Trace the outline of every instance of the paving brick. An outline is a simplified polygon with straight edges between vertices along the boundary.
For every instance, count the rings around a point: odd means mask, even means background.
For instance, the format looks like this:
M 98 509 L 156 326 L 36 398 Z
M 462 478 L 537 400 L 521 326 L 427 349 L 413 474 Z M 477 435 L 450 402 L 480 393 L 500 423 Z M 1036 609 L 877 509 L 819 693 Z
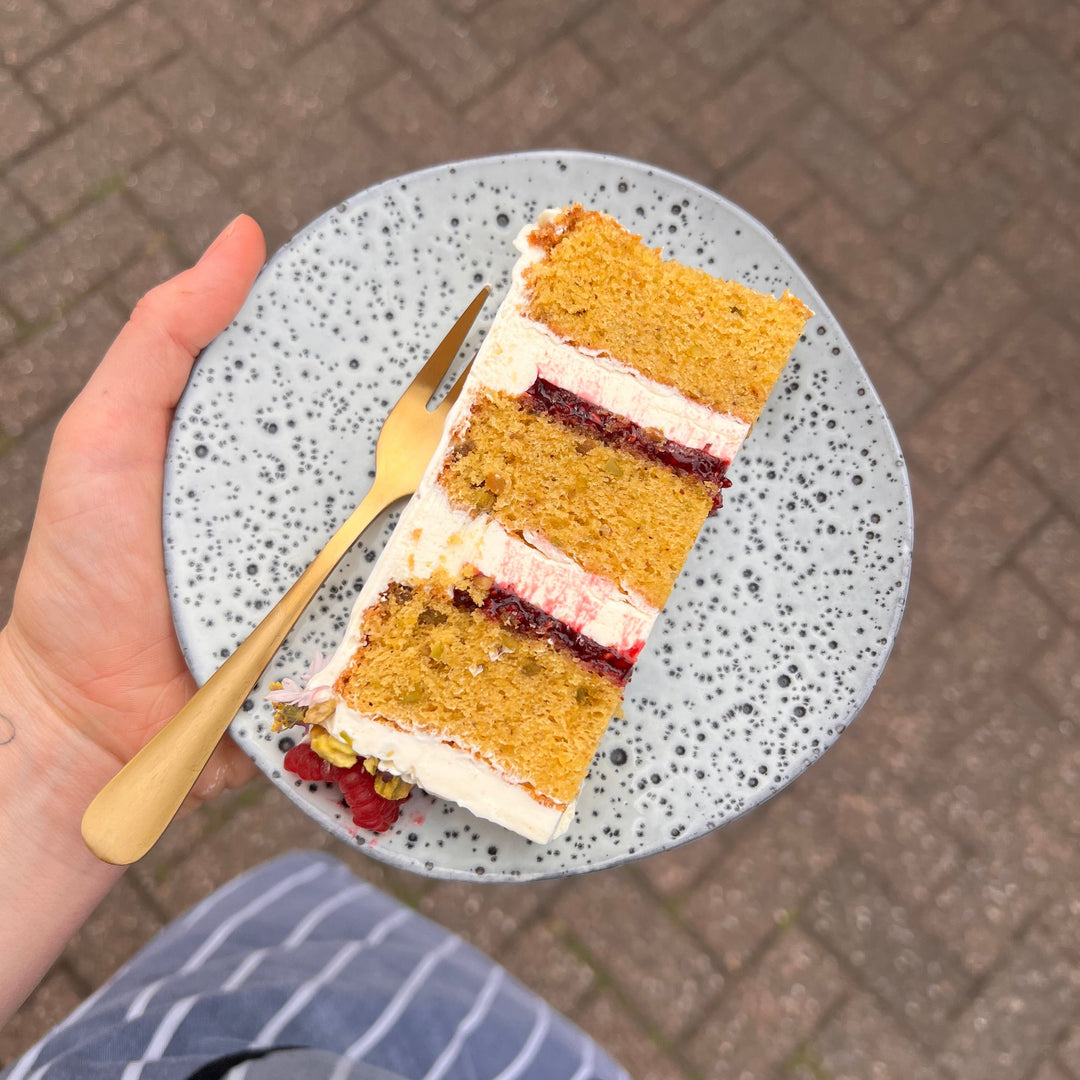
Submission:
M 25 63 L 62 36 L 65 25 L 42 0 L 7 0 L 0 7 L 0 61 L 11 68 Z
M 252 167 L 271 152 L 274 141 L 273 117 L 251 98 L 242 96 L 195 53 L 188 52 L 144 77 L 139 87 L 142 98 L 177 131 L 188 137 L 204 161 L 217 172 L 235 174 Z
M 953 174 L 900 218 L 888 234 L 890 245 L 911 267 L 934 282 L 941 281 L 978 248 L 997 225 L 1005 220 L 1017 204 L 1018 196 L 1011 182 L 995 173 L 973 164 Z
M 927 184 L 941 181 L 972 153 L 1005 112 L 1007 99 L 972 70 L 964 70 L 938 94 L 930 98 L 888 138 L 887 145 L 893 157 L 920 183 Z
M 1035 780 L 1040 769 L 1076 737 L 1071 727 L 1052 714 L 1028 692 L 1011 681 L 1001 690 L 989 688 L 982 701 L 980 722 L 949 752 L 925 764 L 915 789 L 924 793 L 932 814 L 972 849 L 998 860 L 1000 865 L 987 864 L 983 877 L 990 880 L 1011 872 L 1024 893 L 1040 901 L 1053 894 L 1055 876 L 1061 874 L 1072 860 L 1067 857 L 1055 867 L 1056 852 L 1064 847 L 1033 811 Z M 1055 856 L 1044 869 L 1038 865 L 1048 853 Z
M 1036 197 L 1041 206 L 1054 218 L 1069 229 L 1074 237 L 1080 237 L 1080 169 L 1075 160 L 1026 119 L 1021 117 L 1011 120 L 1003 130 L 982 147 L 980 157 L 994 167 L 999 168 Z
M 182 149 L 178 147 L 166 151 L 149 162 L 140 170 L 131 186 L 132 193 L 150 217 L 165 227 L 185 255 L 193 262 L 224 226 L 240 213 L 241 207 L 223 189 L 218 179 L 197 163 Z
M 682 27 L 709 5 L 709 0 L 633 0 L 636 13 L 644 20 L 657 29 L 664 31 Z
M 909 320 L 898 330 L 897 339 L 926 377 L 936 384 L 951 379 L 974 359 L 994 347 L 1005 330 L 1013 328 L 1024 313 L 1028 303 L 1025 292 L 1012 276 L 993 258 L 980 253 L 938 290 L 927 308 Z
M 541 5 L 529 0 L 498 0 L 495 6 L 484 12 L 483 16 L 472 20 L 470 28 L 478 43 L 487 50 L 498 66 L 505 68 L 541 50 L 596 8 L 595 0 L 549 0 Z
M 31 235 L 37 229 L 38 224 L 30 208 L 13 192 L 5 185 L 0 182 L 0 255 L 5 253 Z
M 641 873 L 657 893 L 665 897 L 676 897 L 684 894 L 729 850 L 746 827 L 747 821 L 740 820 L 722 829 L 718 829 L 669 851 L 647 858 L 638 864 Z
M 1080 634 L 1068 627 L 1040 658 L 1033 673 L 1040 686 L 1063 716 L 1074 722 L 1080 723 Z
M 81 986 L 62 962 L 51 969 L 15 1016 L 0 1031 L 0 1062 L 8 1064 L 27 1050 L 78 1005 L 84 997 Z
M 1008 364 L 998 359 L 988 359 L 977 365 L 945 391 L 907 432 L 904 445 L 907 453 L 932 473 L 945 478 L 951 487 L 957 487 L 972 469 L 990 456 L 1011 431 L 1021 429 L 1030 414 L 1034 414 L 1038 391 Z
M 35 321 L 52 314 L 92 288 L 141 249 L 149 233 L 146 223 L 130 208 L 121 195 L 115 193 L 103 201 L 91 205 L 8 260 L 0 268 L 0 289 L 20 316 L 28 321 Z
M 866 0 L 854 4 L 847 0 L 825 0 L 824 6 L 831 18 L 843 27 L 854 40 L 863 43 L 872 43 L 891 37 L 912 20 L 919 4 L 910 0 Z
M 99 986 L 161 929 L 164 924 L 131 878 L 123 877 L 115 886 L 69 942 L 63 954 L 74 971 L 91 986 Z
M 145 3 L 135 3 L 93 27 L 57 54 L 46 57 L 28 70 L 28 83 L 66 120 L 97 102 L 108 93 L 126 84 L 131 78 L 179 49 L 183 40 L 167 18 Z M 172 10 L 183 10 L 186 5 L 179 5 Z
M 1064 64 L 1073 59 L 1080 41 L 1080 9 L 1070 0 L 997 0 L 1001 9 L 1009 15 L 1039 47 L 1054 55 Z
M 972 482 L 963 488 L 948 514 L 931 524 L 922 536 L 933 580 L 939 589 L 954 602 L 964 599 L 1003 563 L 1020 539 L 1033 529 L 1050 508 L 1049 500 L 1010 463 L 1007 456 L 997 456 Z
M 1070 409 L 1059 400 L 1055 399 L 1041 409 L 1038 416 L 1030 418 L 1018 431 L 1011 444 L 1014 459 L 1037 474 L 1044 485 L 1076 515 L 1080 513 L 1080 457 L 1076 454 L 1079 436 Z
M 1003 968 L 996 973 L 959 1020 L 941 1055 L 941 1061 L 944 1066 L 964 1075 L 978 1076 L 982 1080 L 1020 1080 L 1051 1052 L 1054 1042 L 1080 1003 L 1080 965 L 1071 959 L 1057 954 L 1047 942 L 1035 936 L 1018 949 Z
M 172 277 L 186 268 L 187 260 L 178 259 L 164 232 L 148 240 L 144 254 L 109 281 L 108 291 L 121 311 L 130 313 L 138 301 L 151 289 Z
M 280 119 L 290 128 L 297 129 L 334 112 L 354 95 L 375 88 L 395 71 L 396 63 L 386 46 L 365 24 L 352 20 L 306 52 L 287 68 L 283 69 L 255 94 L 255 99 L 268 113 Z
M 10 435 L 18 437 L 46 417 L 60 413 L 76 395 L 99 362 L 118 331 L 122 320 L 103 297 L 96 295 L 69 311 L 62 320 L 0 358 L 0 426 Z
M 868 994 L 856 994 L 844 1005 L 822 1032 L 810 1040 L 808 1054 L 821 1071 L 812 1075 L 817 1080 L 824 1074 L 832 1080 L 941 1080 L 941 1075 L 913 1040 L 903 1033 L 895 1023 L 879 1009 Z
M 171 6 L 170 13 L 198 48 L 202 57 L 229 80 L 239 86 L 248 87 L 259 82 L 281 62 L 286 49 L 254 8 L 229 0 L 185 0 L 182 4 Z
M 647 1077 L 651 1080 L 685 1080 L 685 1073 L 647 1034 L 639 1020 L 630 1015 L 618 997 L 610 990 L 605 990 L 594 998 L 583 1011 L 575 1015 L 575 1021 L 628 1069 L 632 1069 L 638 1077 Z
M 1043 1062 L 1032 1076 L 1032 1080 L 1072 1080 L 1055 1062 L 1047 1060 Z
M 894 1018 L 927 1041 L 936 1041 L 947 1033 L 951 1012 L 961 1004 L 972 981 L 941 943 L 921 931 L 906 908 L 894 902 L 870 871 L 844 860 L 830 871 L 818 892 L 810 899 L 803 917 L 807 925 L 856 972 L 860 980 L 893 1010 Z
M 240 189 L 240 201 L 263 226 L 271 250 L 320 213 L 345 197 L 380 179 L 394 175 L 400 171 L 400 159 L 394 150 L 365 131 L 342 110 L 314 126 L 306 139 L 285 144 L 265 167 L 254 171 Z
M 1015 571 L 1006 568 L 985 584 L 959 620 L 943 628 L 934 641 L 951 663 L 954 688 L 968 686 L 976 690 L 1008 672 L 1025 672 L 1030 663 L 1053 637 L 1059 625 L 1059 618 L 1042 599 L 1033 593 Z
M 422 897 L 418 905 L 421 912 L 457 933 L 487 954 L 494 954 L 518 935 L 524 926 L 559 886 L 554 882 L 532 885 L 500 884 L 495 886 L 453 882 L 440 882 Z
M 1064 747 L 1046 763 L 1036 778 L 1034 784 L 1037 802 L 1048 820 L 1056 826 L 1062 834 L 1074 838 L 1080 834 L 1080 801 L 1077 797 L 1080 786 L 1080 739 L 1071 746 Z
M 19 541 L 0 558 L 0 626 L 5 625 L 9 619 L 12 611 L 15 589 L 25 552 L 25 541 Z
M 925 807 L 911 801 L 910 795 L 893 784 L 878 783 L 869 791 L 837 791 L 835 819 L 837 832 L 851 854 L 864 866 L 874 870 L 889 882 L 892 893 L 909 906 L 916 907 L 929 899 L 937 885 L 960 865 L 961 851 L 956 841 Z
M 857 300 L 868 306 L 871 312 L 891 323 L 900 321 L 917 303 L 924 289 L 916 277 L 898 263 L 883 247 L 875 236 L 864 228 L 831 198 L 826 196 L 811 203 L 781 229 L 781 240 L 791 246 L 804 264 L 818 267 L 829 274 Z
M 711 108 L 714 96 L 711 72 L 686 50 L 672 44 L 662 35 L 643 33 L 640 25 L 626 19 L 625 3 L 615 2 L 602 7 L 578 27 L 574 36 L 589 56 L 595 60 L 612 82 L 619 82 L 623 72 L 635 71 L 634 91 L 646 113 L 690 130 L 692 141 L 707 151 L 703 141 L 710 138 L 705 112 Z M 547 5 L 529 4 L 536 9 Z M 700 127 L 694 124 L 700 118 Z
M 508 946 L 499 957 L 500 961 L 510 972 L 552 1004 L 555 1008 L 567 1015 L 575 1014 L 583 998 L 596 981 L 592 968 L 575 952 L 568 947 L 562 937 L 560 923 L 549 920 L 533 924 L 522 932 L 516 932 L 511 938 Z
M 773 58 L 765 57 L 719 93 L 711 96 L 698 107 L 678 113 L 676 124 L 686 138 L 699 145 L 714 168 L 720 169 L 730 165 L 759 145 L 770 140 L 770 136 L 805 98 L 805 89 L 801 81 Z
M 1080 325 L 1080 317 L 1070 299 L 1080 287 L 1080 249 L 1044 212 L 1026 206 L 1015 214 L 997 236 L 996 245 L 1003 256 L 1014 262 L 1045 301 L 1053 302 L 1061 314 Z
M 871 226 L 884 226 L 896 220 L 916 199 L 916 189 L 878 148 L 875 143 L 827 107 L 815 107 L 792 131 L 791 144 L 807 165 L 816 172 L 821 181 Z
M 730 990 L 687 1047 L 688 1057 L 704 1077 L 728 1080 L 733 1077 L 748 1080 L 771 1077 L 779 1066 L 809 1035 L 846 987 L 836 960 L 796 928 L 788 929 L 748 975 Z
M 107 189 L 122 187 L 132 169 L 163 143 L 165 135 L 164 127 L 132 97 L 125 96 L 107 104 L 88 118 L 15 166 L 8 175 L 28 201 L 35 205 L 44 217 L 54 220 L 68 213 L 82 201 Z
M 113 9 L 121 4 L 123 0 L 53 0 L 54 5 L 72 22 L 80 24 Z
M 293 43 L 301 46 L 306 45 L 321 36 L 338 22 L 363 5 L 364 0 L 258 0 L 258 10 L 265 19 L 276 27 Z
M 1074 623 L 1080 623 L 1080 531 L 1072 522 L 1059 517 L 1048 523 L 1019 553 L 1018 562 L 1040 585 L 1047 596 L 1052 599 Z
M 1057 1056 L 1073 1075 L 1080 1075 L 1080 1023 L 1076 1023 L 1073 1027 L 1059 1048 Z
M 511 129 L 503 131 L 503 142 L 509 149 L 521 149 L 529 145 L 541 133 L 570 118 L 574 112 L 600 92 L 605 82 L 604 77 L 595 65 L 571 42 L 562 40 L 544 53 L 531 58 L 518 68 L 497 94 L 488 95 L 471 107 L 466 114 L 466 122 L 484 130 L 496 129 L 505 115 L 514 115 L 515 122 Z
M 686 46 L 719 77 L 727 77 L 795 23 L 804 10 L 803 0 L 722 0 L 710 6 L 702 17 L 693 21 L 683 37 Z
M 921 925 L 941 940 L 947 941 L 969 972 L 979 977 L 990 971 L 1007 952 L 1017 931 L 1029 918 L 1042 897 L 1015 859 L 980 854 L 968 856 L 954 875 L 938 888 L 919 916 Z
M 1080 85 L 1061 71 L 1053 60 L 1038 48 L 1023 33 L 1010 28 L 995 36 L 984 48 L 982 58 L 989 78 L 1014 102 L 1021 104 L 1031 118 L 1058 138 L 1074 153 L 1080 150 Z
M 16 82 L 8 72 L 0 68 L 0 164 L 6 162 L 52 130 L 53 124 L 40 104 Z
M 899 79 L 913 90 L 923 95 L 945 77 L 963 67 L 983 40 L 1005 23 L 1002 14 L 986 0 L 940 0 L 924 10 L 918 19 L 892 37 L 882 50 L 882 55 Z
M 461 21 L 438 7 L 433 0 L 381 0 L 372 11 L 372 18 L 397 47 L 425 76 L 448 103 L 458 105 L 473 97 L 496 77 L 500 69 L 489 53 L 469 34 Z
M 783 52 L 788 61 L 825 98 L 849 118 L 878 133 L 892 126 L 912 105 L 908 96 L 873 59 L 827 18 L 819 14 L 805 22 L 784 41 Z
M 645 112 L 637 92 L 620 87 L 596 95 L 575 112 L 568 126 L 559 125 L 557 139 L 559 145 L 579 148 L 595 152 L 605 152 L 650 163 L 706 184 L 712 181 L 715 172 L 703 157 L 671 131 L 671 127 Z
M 396 140 L 407 156 L 408 164 L 412 168 L 460 158 L 474 152 L 473 147 L 463 148 L 463 133 L 456 118 L 423 84 L 422 80 L 411 70 L 403 69 L 357 100 L 356 111 L 367 124 L 378 130 L 385 138 Z
M 786 151 L 771 145 L 763 149 L 732 176 L 724 180 L 718 190 L 774 230 L 787 215 L 806 203 L 817 192 L 817 184 L 805 168 Z
M 45 462 L 54 427 L 50 424 L 42 427 L 19 442 L 0 459 L 0 551 L 7 551 L 28 533 L 32 523 Z
M 679 907 L 683 920 L 708 944 L 729 973 L 741 970 L 777 927 L 784 926 L 796 916 L 816 877 L 829 867 L 837 855 L 836 838 L 812 812 L 802 807 L 795 793 L 780 796 L 763 812 L 757 812 L 730 851 L 726 851 Z
M 626 871 L 614 870 L 573 880 L 556 902 L 554 914 L 566 924 L 574 938 L 586 948 L 591 963 L 610 975 L 626 998 L 669 1038 L 678 1035 L 697 1021 L 723 985 L 723 978 L 696 941 L 664 912 Z M 611 918 L 612 911 L 618 911 L 618 918 Z

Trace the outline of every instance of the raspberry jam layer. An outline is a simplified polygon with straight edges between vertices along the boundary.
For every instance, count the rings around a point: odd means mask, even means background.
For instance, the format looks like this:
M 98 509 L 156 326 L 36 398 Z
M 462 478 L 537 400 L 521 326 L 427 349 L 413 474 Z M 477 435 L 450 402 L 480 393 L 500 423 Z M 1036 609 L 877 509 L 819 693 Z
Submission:
M 453 600 L 456 607 L 468 609 L 478 608 L 487 616 L 498 621 L 509 630 L 542 638 L 567 650 L 586 668 L 622 686 L 628 681 L 634 662 L 622 656 L 575 631 L 564 623 L 513 593 L 494 584 L 480 605 L 464 590 L 454 589 Z
M 721 460 L 701 450 L 688 447 L 655 434 L 629 420 L 592 403 L 538 376 L 524 396 L 526 403 L 536 412 L 543 412 L 567 426 L 606 445 L 629 452 L 659 463 L 675 471 L 692 477 L 713 490 L 713 513 L 722 506 L 722 490 L 732 485 L 725 475 L 730 462 Z

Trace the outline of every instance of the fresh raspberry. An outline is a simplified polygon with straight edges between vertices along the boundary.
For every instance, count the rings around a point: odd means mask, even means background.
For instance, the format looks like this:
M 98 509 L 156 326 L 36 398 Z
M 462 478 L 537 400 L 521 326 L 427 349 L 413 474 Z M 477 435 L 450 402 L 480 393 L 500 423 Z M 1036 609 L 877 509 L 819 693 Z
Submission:
M 353 823 L 360 827 L 375 832 L 385 832 L 395 823 L 399 815 L 401 800 L 385 799 L 374 791 L 374 779 L 363 766 L 361 761 L 355 766 L 342 772 L 338 783 L 347 804 L 353 812 Z
M 284 768 L 306 781 L 338 782 L 343 774 L 347 771 L 324 760 L 307 743 L 300 743 L 287 752 L 284 759 Z

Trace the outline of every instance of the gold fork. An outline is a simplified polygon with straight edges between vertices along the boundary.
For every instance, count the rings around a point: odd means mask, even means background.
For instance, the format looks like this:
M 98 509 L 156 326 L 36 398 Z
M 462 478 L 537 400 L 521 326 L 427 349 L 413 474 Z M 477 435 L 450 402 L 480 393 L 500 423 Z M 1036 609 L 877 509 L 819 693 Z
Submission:
M 216 746 L 280 644 L 332 570 L 375 517 L 399 498 L 413 493 L 439 441 L 449 409 L 458 396 L 465 378 L 464 372 L 436 409 L 426 407 L 460 348 L 491 288 L 483 287 L 388 414 L 376 446 L 376 473 L 371 489 L 306 570 L 256 628 L 189 701 L 101 790 L 82 816 L 82 835 L 89 849 L 101 860 L 122 866 L 140 859 L 155 843 L 178 810 Z

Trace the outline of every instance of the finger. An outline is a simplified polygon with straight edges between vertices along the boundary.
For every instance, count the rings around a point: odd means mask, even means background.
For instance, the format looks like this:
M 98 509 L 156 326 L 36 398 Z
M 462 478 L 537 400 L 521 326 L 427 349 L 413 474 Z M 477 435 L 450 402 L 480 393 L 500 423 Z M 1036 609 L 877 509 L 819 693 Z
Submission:
M 261 230 L 253 219 L 242 214 L 223 230 L 196 265 L 147 293 L 138 304 L 88 385 L 87 392 L 101 404 L 103 399 L 113 399 L 107 403 L 167 413 L 175 407 L 199 352 L 227 327 L 239 310 L 265 258 L 265 245 Z
M 217 746 L 185 801 L 184 807 L 190 809 L 213 799 L 227 790 L 238 788 L 251 779 L 257 771 L 253 763 L 227 734 Z

